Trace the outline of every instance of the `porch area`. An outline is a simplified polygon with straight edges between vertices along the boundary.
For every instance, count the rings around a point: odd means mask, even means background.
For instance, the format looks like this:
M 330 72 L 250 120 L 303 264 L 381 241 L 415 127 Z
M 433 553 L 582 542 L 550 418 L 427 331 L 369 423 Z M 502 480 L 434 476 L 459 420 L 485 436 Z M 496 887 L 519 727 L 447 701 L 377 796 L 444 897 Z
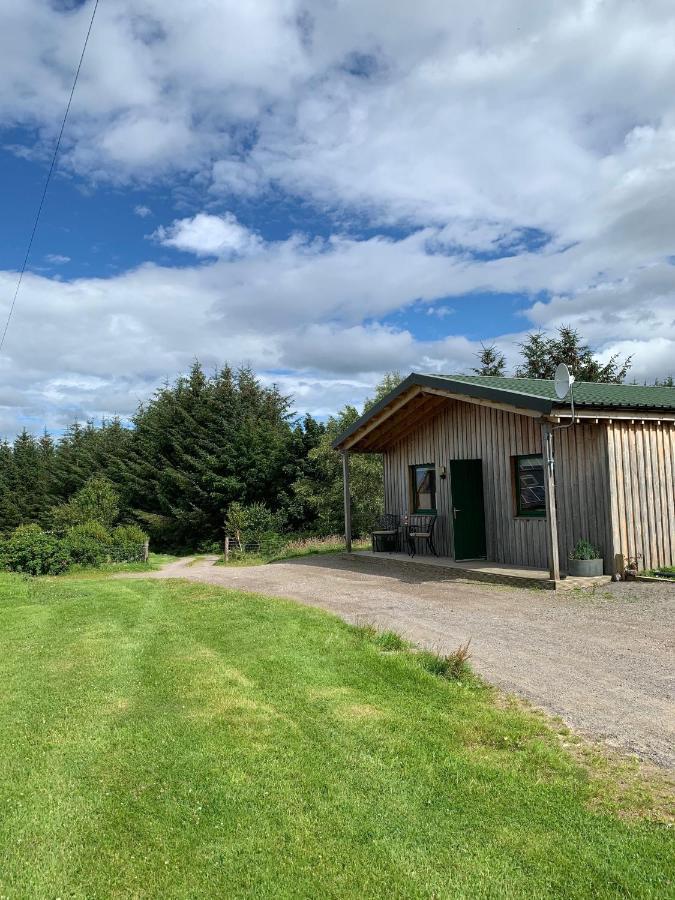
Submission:
M 552 590 L 572 590 L 576 588 L 585 588 L 609 583 L 612 576 L 606 575 L 589 578 L 583 578 L 567 576 L 557 580 L 551 580 L 548 569 L 512 565 L 485 560 L 458 561 L 446 556 L 418 555 L 412 557 L 404 552 L 374 552 L 370 550 L 352 550 L 341 555 L 346 559 L 374 561 L 393 572 L 398 566 L 410 571 L 416 570 L 443 579 L 457 579 L 509 585 L 526 588 L 538 588 Z

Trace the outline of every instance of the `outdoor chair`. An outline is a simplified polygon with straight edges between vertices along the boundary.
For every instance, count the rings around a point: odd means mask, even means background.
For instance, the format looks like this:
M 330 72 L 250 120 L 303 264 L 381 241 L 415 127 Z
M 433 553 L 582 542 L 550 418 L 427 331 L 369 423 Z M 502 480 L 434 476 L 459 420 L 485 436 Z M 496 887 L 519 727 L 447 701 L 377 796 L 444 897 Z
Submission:
M 410 518 L 406 533 L 406 537 L 409 556 L 414 557 L 416 550 L 416 541 L 424 541 L 428 549 L 432 552 L 434 556 L 438 556 L 433 541 L 433 536 L 437 515 L 413 515 Z
M 382 552 L 385 547 L 391 550 L 398 550 L 400 516 L 398 514 L 384 513 L 378 520 L 371 533 L 372 548 L 373 552 Z

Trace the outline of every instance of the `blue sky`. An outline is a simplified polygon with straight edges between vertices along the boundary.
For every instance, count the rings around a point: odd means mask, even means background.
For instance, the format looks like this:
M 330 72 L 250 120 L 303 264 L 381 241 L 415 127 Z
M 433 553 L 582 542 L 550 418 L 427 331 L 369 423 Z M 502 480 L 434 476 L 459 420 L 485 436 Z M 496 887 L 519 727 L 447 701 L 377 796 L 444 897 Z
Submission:
M 572 2 L 559 8 L 522 2 L 458 4 L 421 0 L 412 16 L 404 3 L 252 0 L 248 3 L 163 0 L 120 0 L 99 9 L 62 149 L 1 361 L 0 434 L 11 437 L 22 425 L 59 432 L 70 419 L 132 414 L 137 402 L 199 357 L 208 366 L 244 362 L 297 396 L 296 409 L 324 416 L 347 402 L 360 402 L 386 370 L 469 372 L 481 342 L 496 343 L 514 368 L 519 340 L 531 329 L 575 325 L 601 356 L 634 353 L 634 377 L 649 379 L 672 372 L 675 346 L 675 202 L 674 16 L 667 3 Z M 0 11 L 0 313 L 7 310 L 90 13 L 90 2 L 52 4 L 29 0 Z
M 159 224 L 202 211 L 205 197 L 189 185 L 155 186 L 144 188 L 91 186 L 72 173 L 60 173 L 51 183 L 30 258 L 29 271 L 62 279 L 103 278 L 150 261 L 163 266 L 189 266 L 195 261 L 192 254 L 151 239 Z M 468 294 L 441 296 L 431 304 L 413 299 L 403 307 L 374 321 L 398 330 L 408 329 L 416 339 L 427 341 L 458 334 L 480 342 L 494 334 L 521 330 L 532 299 L 527 293 L 502 294 L 477 290 Z M 384 236 L 398 241 L 418 229 L 409 227 L 371 227 L 356 215 L 351 218 L 319 210 L 279 191 L 254 202 L 229 198 L 225 207 L 243 226 L 258 233 L 265 242 L 285 241 L 300 231 L 314 238 L 328 239 L 336 231 L 359 240 Z M 5 270 L 16 268 L 22 259 L 46 175 L 46 162 L 22 158 L 5 149 L 0 156 L 0 187 L 8 209 L 14 210 L 14 216 L 0 220 L 0 267 Z M 29 146 L 34 139 L 29 133 L 14 129 L 11 142 Z M 526 245 L 534 250 L 542 244 L 541 235 L 534 234 Z M 510 248 L 491 253 L 489 258 L 509 258 Z M 474 259 L 486 258 L 484 251 L 471 254 Z M 213 213 L 217 216 L 219 204 L 214 204 Z

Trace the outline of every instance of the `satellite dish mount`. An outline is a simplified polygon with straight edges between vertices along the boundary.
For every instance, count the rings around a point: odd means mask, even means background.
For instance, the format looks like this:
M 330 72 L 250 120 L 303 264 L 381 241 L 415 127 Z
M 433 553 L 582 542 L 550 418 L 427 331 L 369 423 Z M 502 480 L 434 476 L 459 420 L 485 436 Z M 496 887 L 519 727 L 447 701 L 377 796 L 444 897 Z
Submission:
M 552 440 L 552 432 L 558 430 L 569 427 L 574 424 L 574 406 L 573 387 L 575 379 L 566 364 L 560 363 L 556 368 L 554 379 L 554 388 L 556 396 L 559 400 L 565 400 L 569 394 L 571 406 L 571 415 L 570 422 L 564 425 L 559 425 L 552 428 L 548 443 L 547 463 L 552 473 L 554 464 Z

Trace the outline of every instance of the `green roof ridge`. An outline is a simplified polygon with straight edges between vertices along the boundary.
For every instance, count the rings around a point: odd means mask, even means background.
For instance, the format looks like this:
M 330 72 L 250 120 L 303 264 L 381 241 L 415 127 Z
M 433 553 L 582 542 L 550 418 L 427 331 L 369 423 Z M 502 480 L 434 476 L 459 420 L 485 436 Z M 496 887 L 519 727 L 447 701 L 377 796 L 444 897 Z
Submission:
M 575 405 L 582 406 L 634 409 L 643 408 L 675 410 L 675 387 L 656 385 L 625 384 L 577 381 L 574 385 L 574 395 Z M 496 390 L 549 399 L 557 403 L 566 402 L 559 401 L 555 393 L 554 380 L 527 378 L 514 376 L 454 375 L 425 373 L 425 377 L 429 377 L 443 381 L 452 381 L 488 387 Z

